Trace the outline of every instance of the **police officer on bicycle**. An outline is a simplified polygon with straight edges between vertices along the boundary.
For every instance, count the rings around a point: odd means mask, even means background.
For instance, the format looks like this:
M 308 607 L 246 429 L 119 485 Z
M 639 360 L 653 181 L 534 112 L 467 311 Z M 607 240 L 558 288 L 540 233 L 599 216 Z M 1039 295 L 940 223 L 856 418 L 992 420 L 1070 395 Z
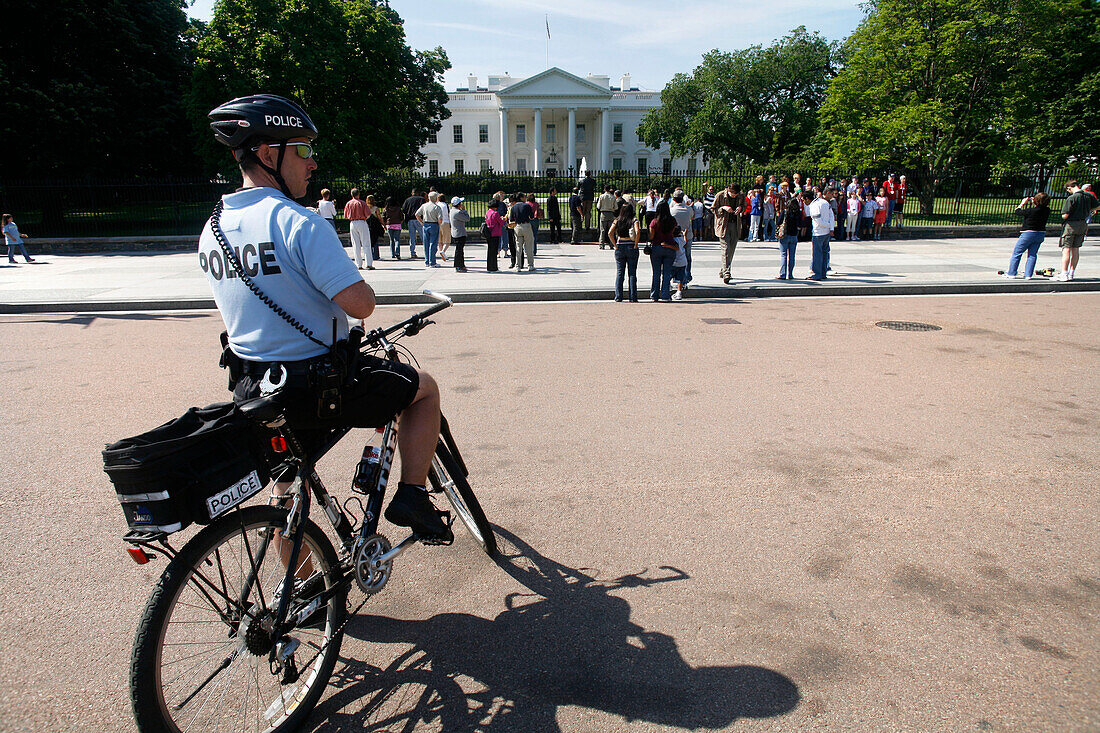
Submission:
M 261 94 L 233 99 L 208 113 L 216 140 L 230 148 L 243 176 L 243 188 L 224 196 L 199 238 L 199 265 L 207 276 L 228 333 L 224 361 L 229 368 L 235 402 L 259 396 L 262 382 L 277 384 L 285 379 L 280 396 L 285 397 L 288 423 L 308 439 L 337 426 L 380 427 L 399 414 L 398 448 L 401 459 L 400 484 L 385 514 L 390 523 L 411 528 L 425 538 L 446 541 L 452 535 L 424 489 L 441 427 L 439 387 L 431 376 L 408 365 L 359 354 L 356 347 L 334 348 L 333 342 L 349 339 L 348 317 L 366 320 L 376 307 L 375 293 L 346 254 L 336 233 L 325 219 L 294 201 L 306 195 L 309 178 L 317 167 L 311 143 L 319 133 L 306 112 L 295 102 L 275 95 Z M 276 484 L 276 495 L 285 490 L 285 484 Z

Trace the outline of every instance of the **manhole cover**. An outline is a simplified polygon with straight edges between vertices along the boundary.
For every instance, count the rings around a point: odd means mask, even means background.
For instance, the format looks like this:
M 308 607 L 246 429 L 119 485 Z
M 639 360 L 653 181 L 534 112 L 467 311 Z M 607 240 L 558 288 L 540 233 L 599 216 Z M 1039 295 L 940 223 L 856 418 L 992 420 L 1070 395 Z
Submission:
M 742 322 L 732 318 L 702 318 L 701 321 L 709 325 L 738 325 Z
M 931 324 L 918 322 L 900 321 L 882 321 L 874 324 L 881 328 L 900 331 L 940 331 L 941 327 Z

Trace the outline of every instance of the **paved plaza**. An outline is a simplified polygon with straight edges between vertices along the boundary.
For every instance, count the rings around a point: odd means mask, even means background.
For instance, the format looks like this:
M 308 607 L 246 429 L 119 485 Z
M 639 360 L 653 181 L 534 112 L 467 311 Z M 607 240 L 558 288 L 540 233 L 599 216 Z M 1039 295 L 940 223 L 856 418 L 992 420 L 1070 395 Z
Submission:
M 397 561 L 392 582 L 349 625 L 333 681 L 305 731 L 489 731 L 499 733 L 702 731 L 1096 731 L 1100 726 L 1100 557 L 1097 546 L 1100 433 L 1100 293 L 1055 293 L 1003 296 L 751 299 L 684 303 L 677 307 L 583 303 L 459 304 L 408 343 L 441 385 L 443 403 L 479 497 L 500 535 L 500 563 L 489 561 L 460 530 L 452 548 L 416 547 Z M 124 554 L 122 514 L 99 461 L 103 444 L 157 425 L 188 408 L 225 399 L 225 374 L 216 367 L 221 319 L 208 311 L 4 315 L 0 484 L 4 667 L 0 677 L 0 731 L 133 731 L 127 691 L 130 648 L 139 614 L 165 561 L 138 567 Z M 318 469 L 334 494 L 345 498 L 365 430 L 339 445 Z M 884 319 L 939 325 L 939 332 L 897 332 L 874 326 Z M 396 322 L 410 307 L 381 307 L 371 322 Z
M 1100 289 L 1100 239 L 1091 238 L 1082 249 L 1077 282 L 1057 283 L 1043 277 L 1030 281 L 1004 281 L 995 274 L 1007 267 L 1014 238 L 909 240 L 861 243 L 833 242 L 832 249 L 833 272 L 828 282 L 777 281 L 779 258 L 777 243 L 740 243 L 733 261 L 733 283 L 724 286 L 718 277 L 718 244 L 701 242 L 693 246 L 693 297 L 718 298 L 818 294 L 884 294 L 1014 292 L 1057 289 L 1068 290 Z M 149 308 L 213 307 L 209 287 L 193 253 L 139 253 L 39 255 L 35 264 L 0 265 L 0 312 L 64 309 L 91 310 Z M 374 271 L 363 271 L 382 303 L 411 302 L 425 287 L 453 295 L 459 300 L 605 299 L 611 297 L 615 273 L 614 254 L 595 245 L 540 244 L 536 272 L 484 272 L 485 244 L 469 245 L 469 273 L 458 273 L 447 263 L 439 269 L 427 269 L 418 261 L 383 259 Z M 1057 239 L 1050 236 L 1039 251 L 1038 269 L 1061 266 Z M 811 244 L 799 243 L 796 274 L 808 276 Z M 650 285 L 651 267 L 644 254 L 639 265 L 639 287 L 643 298 Z

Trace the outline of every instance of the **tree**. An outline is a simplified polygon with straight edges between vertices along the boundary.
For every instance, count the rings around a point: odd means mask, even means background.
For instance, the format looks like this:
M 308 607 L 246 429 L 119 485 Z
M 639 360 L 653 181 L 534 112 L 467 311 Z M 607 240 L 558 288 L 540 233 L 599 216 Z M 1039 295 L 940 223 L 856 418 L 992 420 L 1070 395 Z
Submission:
M 709 51 L 691 75 L 677 74 L 661 92 L 662 106 L 646 114 L 638 129 L 647 145 L 655 148 L 667 141 L 674 157 L 703 153 L 707 158 L 728 166 L 739 162 L 768 163 L 796 160 L 805 152 L 817 129 L 817 113 L 834 70 L 834 45 L 801 26 L 767 48 L 755 46 L 735 52 Z
M 17 153 L 5 157 L 4 176 L 123 176 L 195 172 L 197 164 L 184 111 L 184 93 L 189 82 L 194 28 L 184 13 L 183 0 L 103 0 L 97 3 L 72 0 L 25 0 L 5 9 L 3 21 L 4 50 L 0 57 L 0 98 L 3 102 L 0 133 L 6 141 L 19 144 Z
M 1095 0 L 1061 0 L 1057 2 L 1036 2 L 1023 6 L 1022 11 L 1030 15 L 1028 22 L 1032 28 L 1043 28 L 1044 32 L 1034 34 L 1020 51 L 1008 85 L 1001 124 L 1005 132 L 1006 145 L 999 157 L 1006 162 L 1032 164 L 1039 163 L 1044 172 L 1062 166 L 1071 159 L 1095 164 L 1100 161 L 1100 130 L 1092 118 L 1100 107 L 1100 68 L 1095 63 L 1100 57 L 1100 3 Z
M 1047 0 L 974 0 L 966 4 L 941 0 L 868 0 L 866 16 L 840 50 L 844 67 L 832 81 L 819 115 L 829 148 L 826 164 L 861 168 L 900 165 L 911 170 L 910 179 L 924 213 L 931 214 L 936 186 L 965 159 L 987 153 L 1003 143 L 1004 98 L 1022 50 L 1030 48 L 1030 38 L 1036 29 L 1034 23 L 1052 3 Z
M 190 108 L 200 132 L 205 157 L 212 168 L 226 171 L 232 167 L 231 158 L 214 142 L 205 118 L 208 110 L 233 97 L 264 92 L 292 97 L 302 103 L 321 132 L 316 145 L 318 160 L 326 175 L 359 176 L 365 172 L 400 166 L 413 167 L 423 162 L 418 150 L 449 114 L 445 106 L 448 99 L 440 77 L 451 66 L 443 49 L 417 53 L 407 46 L 400 16 L 381 0 L 223 0 L 216 5 L 214 16 L 199 43 Z

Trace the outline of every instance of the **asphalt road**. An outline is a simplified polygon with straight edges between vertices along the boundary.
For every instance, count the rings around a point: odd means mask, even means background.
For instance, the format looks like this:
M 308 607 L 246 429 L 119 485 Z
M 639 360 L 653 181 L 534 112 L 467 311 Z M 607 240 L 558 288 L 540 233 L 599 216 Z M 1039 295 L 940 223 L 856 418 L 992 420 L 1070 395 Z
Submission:
M 437 376 L 478 496 L 500 532 L 503 557 L 494 565 L 462 534 L 451 548 L 415 548 L 398 560 L 392 582 L 350 626 L 333 682 L 310 730 L 683 731 L 1094 731 L 1100 728 L 1100 500 L 1100 294 L 1058 294 L 985 297 L 762 300 L 730 303 L 466 305 L 448 310 L 412 344 L 424 367 Z M 141 608 L 164 561 L 136 567 L 123 552 L 124 521 L 98 457 L 102 445 L 227 396 L 216 365 L 219 318 L 210 312 L 3 317 L 0 495 L 0 599 L 0 731 L 131 731 L 127 684 L 129 650 Z M 349 484 L 358 448 L 350 438 L 321 467 L 330 489 Z M 921 321 L 943 327 L 933 333 L 876 329 L 881 320 Z M 378 321 L 396 320 L 407 308 L 380 309 Z

